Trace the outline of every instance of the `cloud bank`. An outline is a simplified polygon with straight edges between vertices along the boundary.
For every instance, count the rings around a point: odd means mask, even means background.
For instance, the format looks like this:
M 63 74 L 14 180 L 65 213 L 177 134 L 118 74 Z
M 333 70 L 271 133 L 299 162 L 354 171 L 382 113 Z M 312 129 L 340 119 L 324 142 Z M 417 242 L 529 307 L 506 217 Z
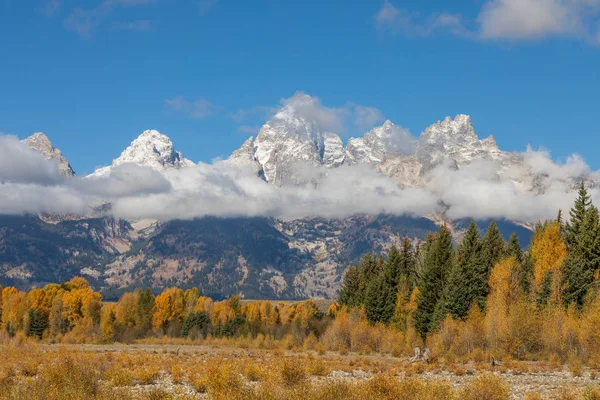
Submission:
M 441 164 L 424 176 L 425 186 L 401 188 L 396 181 L 381 174 L 368 165 L 345 166 L 324 170 L 301 164 L 295 166 L 297 175 L 307 178 L 305 184 L 280 187 L 268 184 L 254 174 L 251 169 L 224 161 L 198 165 L 184 169 L 161 172 L 131 164 L 124 164 L 116 168 L 110 176 L 96 179 L 60 176 L 56 166 L 12 136 L 0 136 L 0 214 L 49 213 L 92 215 L 94 205 L 111 202 L 113 215 L 129 219 L 150 218 L 164 220 L 208 216 L 265 216 L 283 218 L 318 216 L 338 218 L 360 213 L 369 214 L 389 213 L 421 216 L 433 213 L 442 213 L 450 218 L 503 218 L 531 223 L 556 216 L 558 208 L 569 209 L 575 196 L 573 177 L 590 174 L 597 178 L 581 158 L 575 155 L 562 163 L 555 163 L 547 152 L 529 149 L 520 155 L 522 162 L 518 171 L 501 167 L 492 161 L 480 160 L 457 171 L 448 164 Z M 528 191 L 536 179 L 542 181 L 544 190 L 542 194 Z M 600 200 L 600 190 L 593 188 L 592 193 L 595 200 Z M 530 173 L 523 175 L 523 167 Z

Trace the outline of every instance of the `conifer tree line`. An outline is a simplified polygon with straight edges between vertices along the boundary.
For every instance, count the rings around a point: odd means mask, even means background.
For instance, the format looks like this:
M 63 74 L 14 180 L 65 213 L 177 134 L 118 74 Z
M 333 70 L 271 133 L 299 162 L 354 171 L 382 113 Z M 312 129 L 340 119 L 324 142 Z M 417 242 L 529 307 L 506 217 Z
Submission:
M 486 303 L 490 296 L 492 271 L 501 264 L 511 266 L 505 275 L 511 300 L 529 300 L 539 310 L 551 304 L 566 307 L 573 304 L 578 310 L 597 296 L 600 261 L 600 217 L 583 182 L 574 205 L 569 214 L 569 220 L 565 222 L 560 211 L 557 219 L 537 224 L 527 251 L 523 251 L 515 232 L 506 243 L 493 220 L 483 236 L 473 220 L 458 244 L 454 245 L 452 234 L 447 225 L 442 225 L 437 233 L 429 233 L 423 242 L 414 247 L 407 237 L 400 248 L 392 246 L 386 257 L 377 257 L 367 254 L 358 265 L 347 269 L 339 297 L 339 304 L 351 307 L 363 307 L 371 323 L 397 324 L 404 327 L 412 324 L 424 340 L 439 328 L 441 322 L 449 316 L 464 321 L 476 306 L 480 312 L 486 312 Z

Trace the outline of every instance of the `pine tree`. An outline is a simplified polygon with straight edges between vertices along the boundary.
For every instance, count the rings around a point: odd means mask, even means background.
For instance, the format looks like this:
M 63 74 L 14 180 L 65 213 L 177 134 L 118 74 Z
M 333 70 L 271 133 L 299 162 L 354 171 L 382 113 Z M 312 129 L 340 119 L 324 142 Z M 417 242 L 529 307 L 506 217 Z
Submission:
M 402 254 L 398 250 L 396 246 L 392 246 L 388 254 L 387 260 L 384 262 L 383 271 L 384 276 L 386 280 L 387 284 L 394 288 L 394 291 L 396 291 L 401 276 L 404 272 L 403 269 L 403 265 Z
M 396 303 L 396 293 L 393 287 L 388 283 L 384 274 L 381 274 L 370 282 L 367 288 L 365 296 L 365 309 L 368 320 L 372 323 L 382 322 L 387 324 L 389 323 L 394 314 Z
M 491 221 L 485 234 L 482 240 L 482 252 L 483 262 L 478 266 L 473 284 L 475 293 L 475 299 L 478 303 L 481 309 L 485 309 L 485 302 L 489 292 L 488 282 L 491 271 L 496 264 L 502 259 L 506 251 L 506 245 L 498 228 L 495 221 Z
M 402 267 L 401 269 L 403 274 L 406 274 L 408 278 L 408 283 L 411 290 L 417 286 L 418 278 L 416 269 L 416 265 L 415 252 L 411 243 L 408 237 L 405 237 L 403 241 L 401 252 Z
M 563 234 L 566 246 L 569 252 L 576 251 L 577 246 L 582 230 L 582 225 L 586 214 L 592 204 L 591 197 L 586 189 L 584 181 L 582 181 L 579 189 L 578 196 L 573 207 L 570 211 L 570 221 L 564 225 Z
M 382 269 L 382 263 L 375 257 L 368 253 L 363 258 L 360 265 L 360 269 L 359 292 L 358 297 L 360 305 L 364 303 L 366 292 L 369 283 L 379 275 Z
M 414 274 L 416 278 L 415 283 L 415 287 L 422 287 L 422 280 L 428 263 L 428 259 L 433 253 L 431 251 L 437 239 L 437 233 L 431 232 L 430 230 L 427 234 L 424 241 L 418 246 L 415 252 L 415 269 L 414 267 L 415 273 Z
M 42 338 L 44 332 L 48 327 L 48 316 L 41 311 L 41 310 L 36 308 L 28 310 L 29 324 L 27 335 L 30 336 L 35 336 L 39 338 Z
M 520 263 L 523 261 L 523 252 L 518 238 L 516 233 L 512 233 L 509 240 L 507 247 L 506 254 L 509 257 L 514 257 L 517 262 Z
M 152 319 L 154 310 L 155 302 L 155 298 L 150 289 L 146 287 L 146 289 L 140 291 L 136 308 L 135 314 L 135 324 L 138 332 L 137 336 L 143 336 L 147 334 L 150 330 L 152 326 Z
M 435 311 L 433 319 L 437 321 L 444 319 L 447 313 L 451 313 L 454 318 L 466 318 L 472 303 L 476 299 L 478 294 L 477 277 L 477 271 L 483 263 L 479 231 L 474 221 L 472 221 L 459 246 L 457 261 L 453 267 L 450 274 L 441 300 L 438 304 Z
M 343 285 L 340 291 L 339 300 L 340 304 L 346 305 L 352 307 L 358 307 L 362 302 L 360 291 L 361 281 L 361 272 L 359 266 L 351 266 L 346 272 L 344 276 L 344 280 Z
M 444 224 L 441 226 L 436 239 L 429 247 L 428 251 L 425 257 L 425 263 L 419 295 L 417 299 L 417 309 L 414 315 L 415 325 L 417 330 L 421 335 L 424 340 L 428 333 L 436 328 L 438 321 L 434 319 L 434 313 L 443 293 L 449 273 L 452 269 L 453 259 L 452 237 L 450 232 Z
M 591 205 L 586 212 L 583 220 L 580 226 L 581 228 L 579 236 L 577 240 L 572 246 L 572 250 L 566 258 L 563 267 L 563 293 L 564 299 L 567 304 L 574 302 L 580 307 L 582 306 L 587 293 L 593 283 L 596 270 L 600 267 L 600 218 L 598 210 L 595 206 Z
M 543 307 L 547 305 L 551 295 L 552 289 L 553 271 L 548 271 L 544 276 L 540 286 L 540 289 L 537 294 L 537 303 L 538 307 Z

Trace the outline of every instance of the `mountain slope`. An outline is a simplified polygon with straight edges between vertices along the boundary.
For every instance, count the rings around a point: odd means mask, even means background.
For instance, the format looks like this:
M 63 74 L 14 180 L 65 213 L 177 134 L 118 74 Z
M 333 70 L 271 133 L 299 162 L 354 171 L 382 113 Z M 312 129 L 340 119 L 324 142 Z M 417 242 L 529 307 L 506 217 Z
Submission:
M 59 149 L 55 148 L 51 141 L 44 133 L 37 132 L 22 141 L 34 150 L 40 153 L 45 159 L 56 161 L 60 173 L 65 176 L 74 176 L 75 174 L 68 160 L 64 157 Z
M 98 168 L 95 172 L 89 175 L 89 177 L 102 177 L 110 174 L 114 168 L 122 164 L 129 163 L 150 167 L 155 170 L 162 171 L 169 169 L 179 169 L 195 165 L 191 160 L 184 158 L 181 152 L 175 150 L 171 139 L 167 136 L 155 130 L 145 130 L 124 150 L 118 158 L 114 159 L 110 166 Z

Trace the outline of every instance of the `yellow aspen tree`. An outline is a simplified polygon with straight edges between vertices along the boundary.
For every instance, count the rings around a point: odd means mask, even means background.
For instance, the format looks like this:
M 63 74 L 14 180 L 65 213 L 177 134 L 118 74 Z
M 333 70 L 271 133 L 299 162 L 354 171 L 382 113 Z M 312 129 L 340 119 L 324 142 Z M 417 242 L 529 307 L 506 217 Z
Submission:
M 555 272 L 559 271 L 563 263 L 565 257 L 567 253 L 565 244 L 562 237 L 559 223 L 555 221 L 545 223 L 542 227 L 537 230 L 532 240 L 531 253 L 534 264 L 534 275 L 535 281 L 538 287 L 545 277 L 547 272 Z
M 170 322 L 177 320 L 182 321 L 184 316 L 184 292 L 176 287 L 172 287 L 163 291 L 160 295 L 156 297 L 155 304 L 155 311 L 153 317 L 153 326 L 165 328 Z
M 114 308 L 115 321 L 119 326 L 130 328 L 136 326 L 136 313 L 138 305 L 139 297 L 139 292 L 125 292 L 121 297 Z
M 102 340 L 107 341 L 112 341 L 114 336 L 115 329 L 114 325 L 116 320 L 115 310 L 116 306 L 114 303 L 109 303 L 102 306 L 101 313 L 100 328 L 101 336 Z

